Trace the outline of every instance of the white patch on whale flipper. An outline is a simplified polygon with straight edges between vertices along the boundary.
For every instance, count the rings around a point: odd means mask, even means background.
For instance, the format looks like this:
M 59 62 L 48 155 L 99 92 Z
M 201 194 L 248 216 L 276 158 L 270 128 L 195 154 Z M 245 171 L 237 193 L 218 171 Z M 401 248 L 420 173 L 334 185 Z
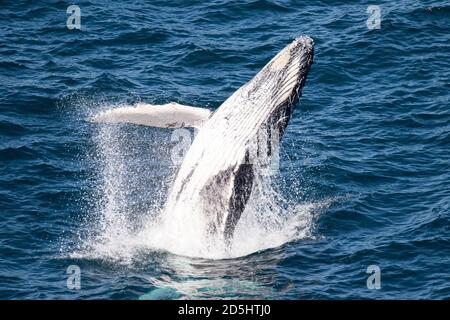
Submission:
M 93 122 L 100 123 L 127 123 L 157 127 L 170 128 L 193 127 L 198 127 L 211 116 L 211 111 L 207 109 L 188 106 L 172 102 L 164 105 L 155 105 L 140 103 L 135 106 L 130 106 L 111 109 L 102 112 L 89 119 Z

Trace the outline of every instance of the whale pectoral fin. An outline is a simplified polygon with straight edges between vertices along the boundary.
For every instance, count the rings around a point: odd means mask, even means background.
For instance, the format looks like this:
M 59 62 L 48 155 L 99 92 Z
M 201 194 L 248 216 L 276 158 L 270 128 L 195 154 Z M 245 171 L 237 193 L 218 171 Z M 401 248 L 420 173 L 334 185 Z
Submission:
M 91 118 L 90 121 L 98 123 L 129 123 L 133 124 L 157 127 L 168 128 L 197 127 L 201 126 L 210 117 L 212 112 L 207 109 L 187 106 L 176 103 L 170 103 L 162 105 L 154 105 L 141 103 L 134 106 L 116 108 L 104 111 Z

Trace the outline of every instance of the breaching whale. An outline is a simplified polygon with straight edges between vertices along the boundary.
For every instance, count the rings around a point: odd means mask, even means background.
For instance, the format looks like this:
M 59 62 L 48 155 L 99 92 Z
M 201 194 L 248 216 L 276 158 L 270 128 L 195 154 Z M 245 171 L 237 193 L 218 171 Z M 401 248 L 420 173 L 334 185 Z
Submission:
M 313 60 L 314 44 L 312 39 L 305 35 L 296 39 L 279 52 L 258 74 L 236 91 L 213 113 L 207 109 L 185 106 L 175 103 L 163 105 L 152 105 L 140 104 L 134 107 L 117 108 L 102 112 L 91 119 L 95 122 L 126 123 L 172 128 L 189 127 L 197 127 L 199 130 L 184 158 L 171 188 L 164 209 L 165 213 L 176 210 L 178 214 L 188 214 L 197 217 L 201 216 L 205 224 L 205 232 L 219 236 L 226 241 L 230 239 L 251 194 L 254 179 L 257 172 L 255 157 L 270 156 L 273 151 L 272 141 L 275 136 L 278 143 L 282 136 L 292 114 L 294 107 L 300 96 Z

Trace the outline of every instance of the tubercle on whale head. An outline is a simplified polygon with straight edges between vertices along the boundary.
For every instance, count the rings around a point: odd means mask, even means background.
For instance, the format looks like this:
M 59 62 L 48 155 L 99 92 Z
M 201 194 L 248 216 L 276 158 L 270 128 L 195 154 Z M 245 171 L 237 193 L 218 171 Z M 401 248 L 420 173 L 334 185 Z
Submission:
M 299 36 L 301 37 L 297 37 L 291 44 L 292 45 L 297 46 L 295 47 L 301 46 L 304 48 L 311 48 L 311 50 L 314 46 L 314 41 L 311 37 L 307 36 Z

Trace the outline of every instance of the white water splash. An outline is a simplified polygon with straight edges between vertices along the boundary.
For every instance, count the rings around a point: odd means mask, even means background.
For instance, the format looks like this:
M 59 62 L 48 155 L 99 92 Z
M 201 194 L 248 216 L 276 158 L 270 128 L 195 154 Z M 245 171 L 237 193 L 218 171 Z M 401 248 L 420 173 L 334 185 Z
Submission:
M 310 236 L 313 212 L 321 204 L 290 204 L 272 186 L 271 175 L 260 175 L 255 181 L 251 197 L 236 227 L 235 233 L 230 245 L 212 238 L 205 237 L 204 224 L 201 219 L 180 208 L 170 214 L 161 214 L 166 198 L 166 192 L 157 188 L 162 186 L 167 191 L 177 168 L 170 168 L 170 140 L 165 137 L 156 137 L 161 141 L 154 141 L 150 146 L 151 150 L 145 150 L 140 147 L 150 138 L 138 135 L 134 130 L 155 130 L 151 128 L 140 128 L 112 125 L 101 125 L 95 137 L 97 165 L 100 171 L 98 209 L 98 217 L 93 224 L 91 236 L 86 240 L 83 252 L 75 254 L 88 255 L 92 257 L 117 259 L 129 261 L 142 250 L 161 250 L 184 256 L 214 259 L 234 258 L 247 255 L 261 250 L 280 246 L 287 242 Z M 136 197 L 147 206 L 141 207 L 138 215 L 129 213 L 135 209 L 134 201 Z M 160 174 L 155 177 L 155 171 L 162 171 L 165 176 L 163 182 Z M 154 159 L 155 155 L 159 155 L 159 159 Z

